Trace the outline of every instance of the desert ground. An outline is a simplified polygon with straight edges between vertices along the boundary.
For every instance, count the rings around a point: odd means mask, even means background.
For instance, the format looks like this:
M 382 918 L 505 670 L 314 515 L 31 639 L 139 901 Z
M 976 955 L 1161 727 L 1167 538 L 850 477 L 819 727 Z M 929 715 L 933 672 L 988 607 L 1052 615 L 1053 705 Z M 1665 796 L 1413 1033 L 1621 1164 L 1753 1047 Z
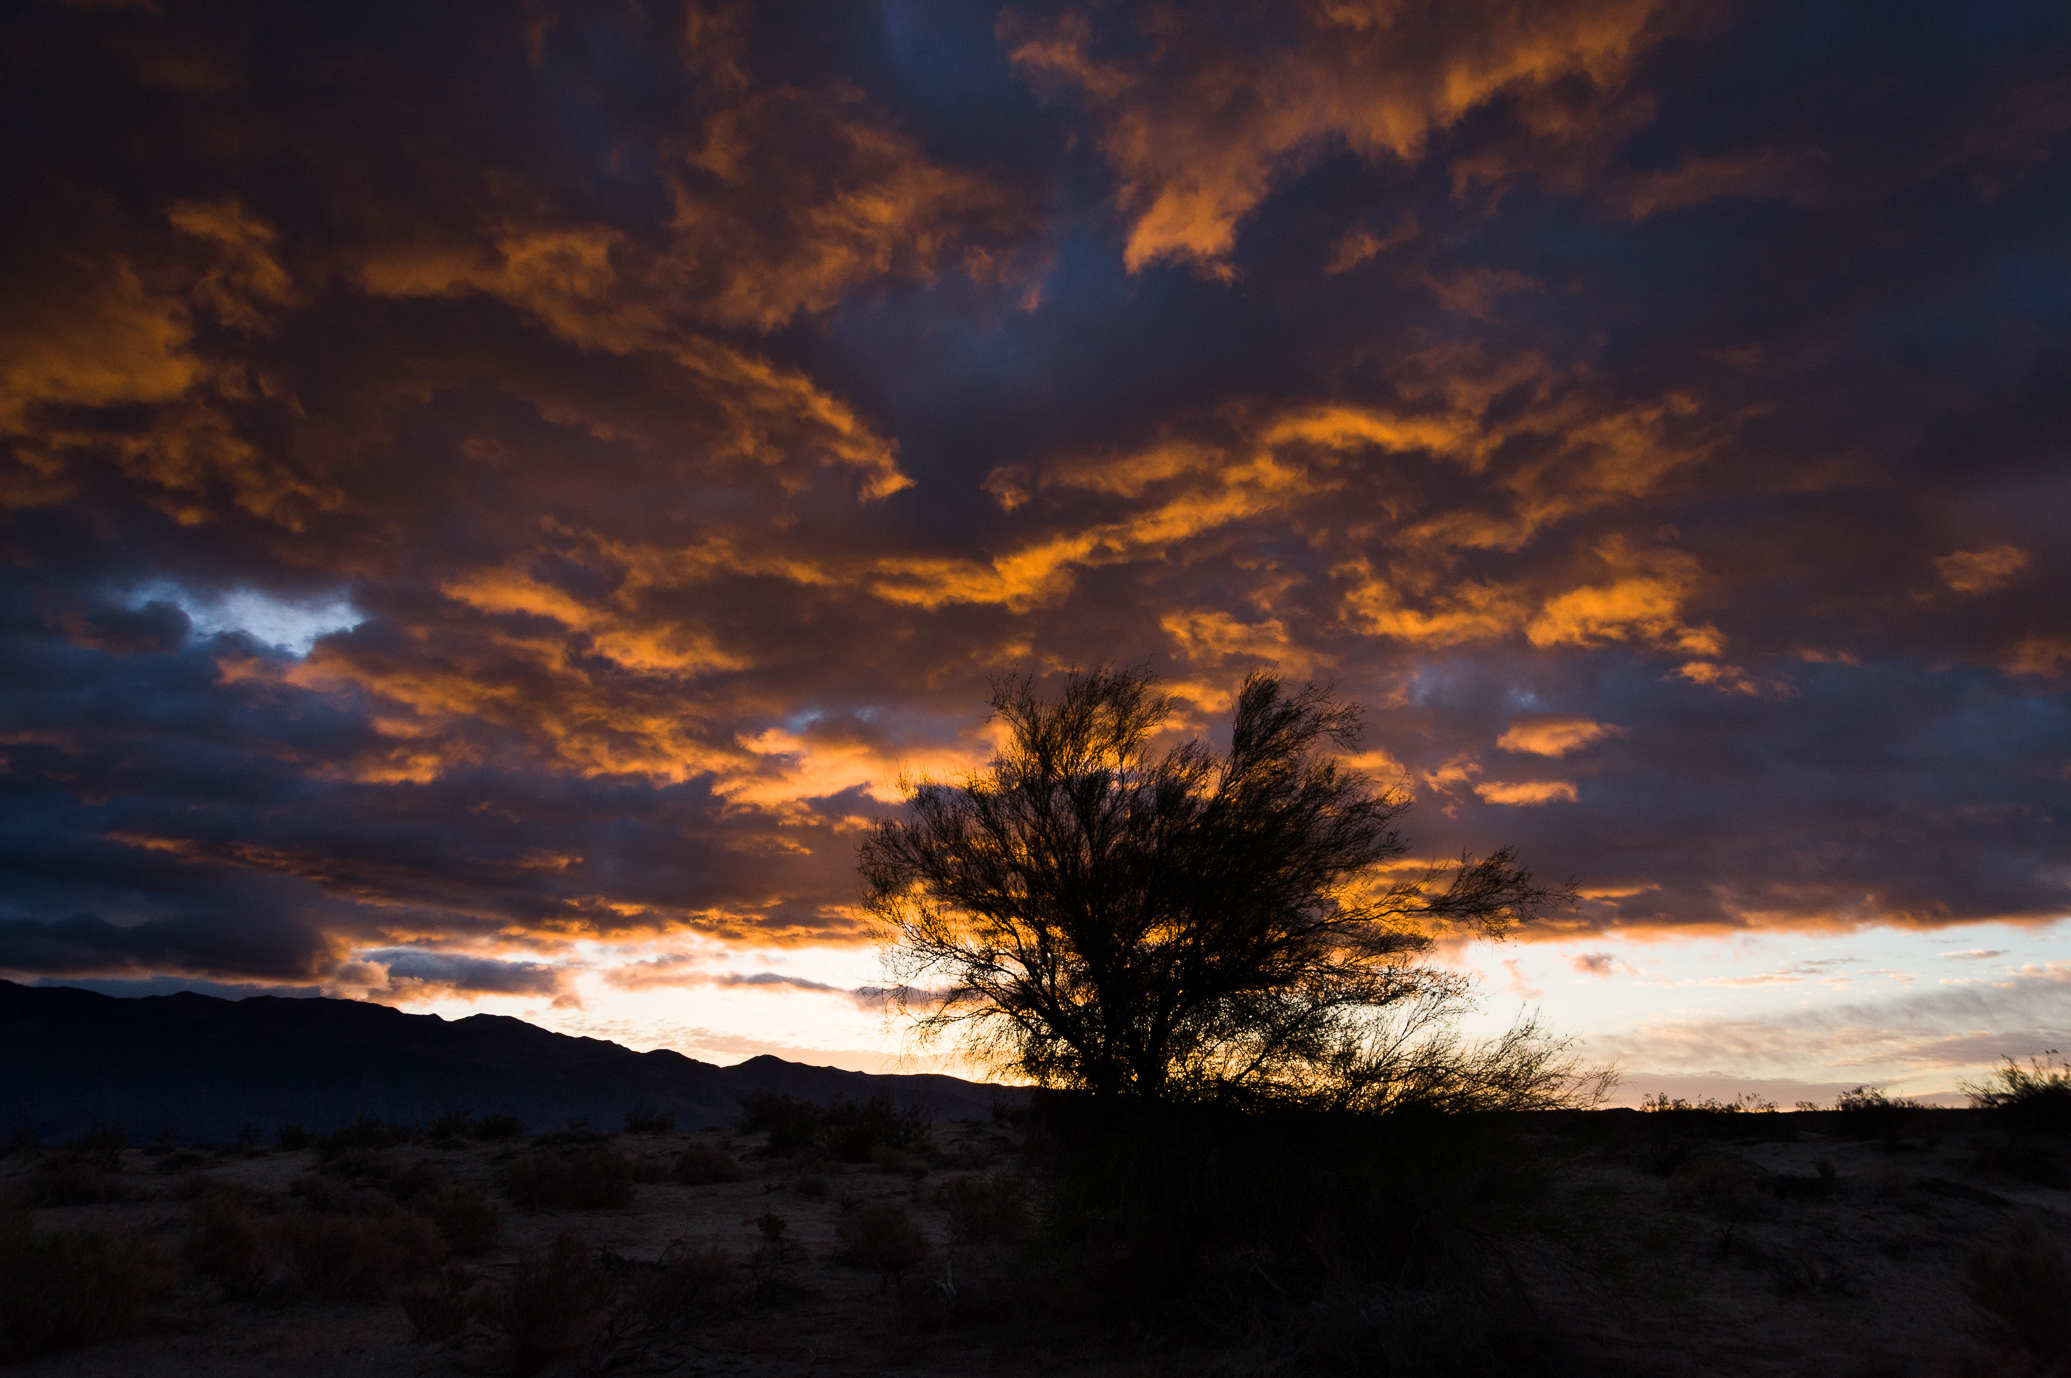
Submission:
M 2071 1310 L 2061 1252 L 2071 1241 L 2071 1193 L 2055 1146 L 2009 1147 L 1977 1117 L 1951 1110 L 1876 1137 L 1851 1137 L 1827 1114 L 1599 1112 L 1550 1118 L 1517 1141 L 1545 1171 L 1543 1198 L 1516 1230 L 1464 1232 L 1473 1303 L 1406 1271 L 1293 1282 L 1235 1259 L 1186 1309 L 1086 1322 L 1055 1283 L 1057 1251 L 1023 1128 L 1011 1122 L 935 1123 L 861 1162 L 841 1162 L 819 1141 L 772 1150 L 769 1132 L 560 1133 L 492 1142 L 456 1132 L 383 1146 L 15 1147 L 0 1176 L 40 1232 L 88 1231 L 153 1270 L 134 1334 L 23 1360 L 22 1378 L 163 1378 L 541 1373 L 638 1375 L 1539 1373 L 1852 1377 L 2050 1372 L 2049 1339 L 2021 1339 Z M 625 1204 L 537 1204 L 585 1194 L 623 1200 Z

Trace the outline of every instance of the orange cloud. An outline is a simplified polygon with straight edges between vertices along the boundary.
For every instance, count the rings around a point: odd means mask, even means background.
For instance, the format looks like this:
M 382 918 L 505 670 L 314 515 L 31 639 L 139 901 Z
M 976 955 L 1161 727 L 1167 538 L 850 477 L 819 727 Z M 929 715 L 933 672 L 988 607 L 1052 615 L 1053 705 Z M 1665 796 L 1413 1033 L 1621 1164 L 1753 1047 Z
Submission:
M 1561 781 L 1503 782 L 1485 781 L 1476 783 L 1473 787 L 1474 793 L 1487 802 L 1501 805 L 1534 806 L 1556 801 L 1576 801 L 1579 796 L 1576 786 L 1569 782 Z
M 1682 606 L 1699 585 L 1701 573 L 1694 557 L 1677 550 L 1632 551 L 1622 540 L 1613 540 L 1598 548 L 1598 557 L 1624 575 L 1607 583 L 1578 586 L 1548 599 L 1526 628 L 1526 637 L 1534 646 L 1589 645 L 1626 639 L 1658 644 L 1699 655 L 1716 655 L 1723 645 L 1723 638 L 1713 626 L 1690 626 L 1681 619 Z
M 1979 595 L 2007 587 L 2016 582 L 2030 562 L 2028 553 L 2018 547 L 2004 544 L 1984 550 L 1974 551 L 1959 550 L 1938 558 L 1935 564 L 1945 583 L 1956 592 L 1969 595 Z
M 1283 31 L 1255 32 L 1243 24 L 1194 24 L 1182 8 L 1161 6 L 1139 14 L 1136 25 L 1150 46 L 1142 58 L 1112 57 L 1096 31 L 1095 11 L 1074 10 L 1043 26 L 1004 16 L 999 29 L 1016 69 L 1040 90 L 1084 106 L 1095 120 L 1099 148 L 1118 178 L 1117 203 L 1131 222 L 1123 259 L 1131 272 L 1172 260 L 1226 275 L 1239 224 L 1279 186 L 1334 144 L 1370 161 L 1417 159 L 1434 136 L 1491 102 L 1572 82 L 1615 88 L 1653 37 L 1649 24 L 1662 7 L 1654 0 L 1607 0 L 1526 7 L 1475 3 L 1453 6 L 1439 23 L 1412 23 L 1410 13 L 1393 4 L 1345 2 L 1282 11 Z
M 1574 717 L 1550 717 L 1533 719 L 1521 719 L 1513 723 L 1497 741 L 1497 745 L 1506 751 L 1541 755 L 1556 758 L 1591 745 L 1607 737 L 1624 735 L 1625 728 Z

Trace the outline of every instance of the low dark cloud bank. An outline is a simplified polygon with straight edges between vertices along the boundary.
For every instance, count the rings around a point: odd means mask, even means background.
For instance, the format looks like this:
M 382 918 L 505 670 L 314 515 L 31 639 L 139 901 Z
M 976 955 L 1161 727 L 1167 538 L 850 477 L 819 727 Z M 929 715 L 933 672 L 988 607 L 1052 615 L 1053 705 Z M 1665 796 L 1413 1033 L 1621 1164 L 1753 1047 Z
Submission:
M 986 676 L 1112 661 L 1155 665 L 1210 725 L 1248 668 L 1327 678 L 1371 706 L 1368 767 L 1419 795 L 1412 836 L 1433 853 L 1509 840 L 1592 895 L 1575 926 L 1720 927 L 2058 917 L 2071 890 L 2071 547 L 2071 20 L 2051 6 L 1677 4 L 1157 6 L 22 5 L 0 24 L 7 198 L 0 214 L 0 967 L 12 974 L 565 995 L 571 941 L 851 942 L 857 830 L 892 804 L 899 767 L 945 772 L 979 756 Z

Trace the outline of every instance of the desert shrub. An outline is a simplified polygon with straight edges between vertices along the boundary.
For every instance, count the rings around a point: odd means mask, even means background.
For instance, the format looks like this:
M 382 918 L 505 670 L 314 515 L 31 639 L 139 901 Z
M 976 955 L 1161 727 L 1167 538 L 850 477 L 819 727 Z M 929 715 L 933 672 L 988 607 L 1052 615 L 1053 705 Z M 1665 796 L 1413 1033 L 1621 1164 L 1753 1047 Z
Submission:
M 150 1301 L 170 1282 L 169 1268 L 155 1241 L 145 1237 L 118 1238 L 96 1230 L 47 1230 L 38 1228 L 25 1210 L 0 1211 L 0 1362 L 12 1362 L 57 1349 L 120 1337 L 140 1328 Z
M 634 1182 L 641 1184 L 652 1184 L 668 1180 L 672 1174 L 673 1162 L 666 1157 L 657 1155 L 644 1155 L 630 1160 Z
M 889 1095 L 880 1095 L 862 1103 L 838 1100 L 821 1113 L 824 1143 L 830 1155 L 840 1161 L 858 1163 L 873 1161 L 873 1152 L 882 1148 L 905 1152 L 923 1143 L 932 1120 L 924 1106 L 896 1107 Z
M 929 1173 L 929 1162 L 917 1154 L 884 1144 L 877 1144 L 871 1150 L 868 1160 L 884 1172 L 905 1175 L 917 1181 Z
M 434 1222 L 452 1253 L 475 1254 L 491 1248 L 501 1236 L 505 1221 L 504 1209 L 480 1190 L 458 1184 L 445 1184 L 418 1194 L 410 1203 L 410 1208 Z
M 689 1185 L 703 1185 L 742 1180 L 744 1174 L 738 1162 L 728 1153 L 713 1145 L 694 1143 L 685 1148 L 672 1165 L 671 1174 L 675 1181 Z
M 383 1149 L 410 1142 L 415 1135 L 409 1128 L 394 1122 L 385 1122 L 361 1114 L 345 1127 L 317 1138 L 315 1145 L 320 1156 L 328 1161 L 350 1152 Z
M 472 1133 L 475 1137 L 486 1142 L 505 1142 L 515 1139 L 524 1133 L 524 1123 L 516 1117 L 504 1114 L 496 1114 L 482 1117 L 474 1122 Z
M 925 1235 L 903 1206 L 890 1202 L 877 1202 L 863 1207 L 841 1218 L 835 1230 L 846 1261 L 880 1274 L 887 1282 L 896 1283 L 927 1257 L 929 1246 Z
M 448 1248 L 434 1223 L 413 1213 L 353 1216 L 297 1211 L 278 1218 L 267 1232 L 283 1263 L 305 1288 L 327 1299 L 374 1301 L 385 1297 L 397 1286 L 417 1281 L 431 1274 L 443 1260 Z
M 1898 1145 L 1924 1108 L 1919 1102 L 1908 1098 L 1892 1098 L 1880 1087 L 1858 1086 L 1837 1096 L 1835 1107 L 1841 1132 L 1848 1137 L 1863 1140 L 1880 1140 L 1893 1145 Z
M 630 1203 L 635 1192 L 632 1165 L 624 1155 L 606 1146 L 598 1145 L 552 1152 L 536 1152 L 512 1161 L 506 1173 L 507 1190 L 514 1204 L 534 1207 L 590 1209 L 622 1207 Z
M 1998 1144 L 1987 1142 L 1975 1144 L 1974 1166 L 1976 1170 L 2002 1175 L 2031 1185 L 2056 1188 L 2071 1187 L 2071 1170 L 2062 1157 L 2034 1138 L 2016 1136 L 2009 1142 Z
M 32 1124 L 23 1122 L 10 1136 L 6 1153 L 11 1156 L 35 1151 L 40 1145 Z
M 127 1145 L 127 1137 L 123 1127 L 97 1122 L 80 1134 L 73 1146 L 74 1153 L 95 1160 L 108 1171 L 119 1170 L 120 1155 Z
M 319 1171 L 360 1186 L 385 1185 L 410 1176 L 405 1170 L 367 1150 L 348 1151 L 326 1162 Z
M 289 1124 L 282 1127 L 277 1136 L 277 1143 L 281 1149 L 289 1151 L 300 1151 L 312 1147 L 316 1141 L 316 1136 L 299 1124 Z
M 657 1110 L 651 1107 L 641 1106 L 629 1110 L 624 1117 L 624 1132 L 633 1135 L 660 1135 L 674 1133 L 676 1124 L 675 1113 Z
M 616 1287 L 588 1246 L 572 1231 L 562 1231 L 546 1254 L 520 1258 L 492 1306 L 493 1319 L 508 1341 L 511 1372 L 524 1378 L 555 1358 L 581 1348 L 596 1321 L 612 1302 Z
M 420 1340 L 435 1342 L 451 1339 L 465 1328 L 477 1309 L 474 1291 L 477 1279 L 471 1271 L 458 1265 L 449 1265 L 428 1283 L 405 1290 L 400 1297 L 402 1309 Z
M 1042 1094 L 1034 1100 L 1028 1150 L 1045 1183 L 1032 1269 L 1059 1303 L 1122 1318 L 1213 1312 L 1203 1291 L 1229 1259 L 1241 1261 L 1248 1296 L 1296 1295 L 1323 1283 L 1365 1278 L 1399 1288 L 1480 1287 L 1479 1268 L 1508 1242 L 1555 1224 L 1550 1183 L 1559 1157 L 1522 1138 L 1522 1121 L 1503 1115 L 1408 1114 L 1375 1117 L 1291 1109 L 1245 1113 L 1220 1108 L 1107 1104 L 1082 1096 Z
M 1713 1155 L 1691 1157 L 1669 1179 L 1668 1192 L 1670 1202 L 1679 1207 L 1696 1207 L 1734 1220 L 1755 1214 L 1752 1174 L 1745 1163 L 1736 1158 Z
M 303 1288 L 329 1299 L 379 1300 L 395 1287 L 427 1277 L 445 1257 L 448 1248 L 436 1225 L 419 1215 L 388 1210 L 386 1214 L 346 1214 L 298 1208 L 281 1212 L 279 1198 L 272 1199 L 273 1214 L 263 1212 L 268 1201 L 220 1190 L 204 1197 L 193 1208 L 181 1257 L 191 1273 L 218 1284 L 228 1296 L 245 1296 L 280 1285 Z
M 1656 1114 L 1671 1113 L 1693 1113 L 1714 1115 L 1750 1113 L 1775 1113 L 1777 1105 L 1751 1093 L 1744 1093 L 1731 1101 L 1722 1101 L 1708 1096 L 1695 1102 L 1682 1098 L 1672 1098 L 1662 1091 L 1651 1098 L 1642 1096 L 1640 1107 L 1642 1111 Z
M 228 1294 L 241 1295 L 256 1288 L 264 1276 L 268 1259 L 268 1244 L 264 1225 L 245 1198 L 221 1191 L 203 1197 L 190 1212 L 189 1229 L 182 1247 L 182 1260 L 192 1273 L 219 1284 Z
M 1967 1252 L 1963 1291 L 1982 1313 L 1978 1329 L 1997 1346 L 2008 1351 L 2024 1351 L 2047 1369 L 2071 1360 L 2071 1269 L 2060 1244 L 2044 1236 L 2030 1220 L 2018 1220 L 2011 1228 L 2005 1246 L 1980 1243 Z
M 116 1202 L 130 1199 L 131 1190 L 101 1157 L 67 1155 L 49 1157 L 23 1186 L 29 1204 L 39 1206 L 57 1206 Z
M 1990 1112 L 1994 1118 L 2016 1133 L 2071 1133 L 2071 1064 L 2053 1059 L 2032 1059 L 2026 1068 L 2009 1058 L 1981 1083 L 1960 1083 L 1960 1087 L 1976 1107 Z
M 1017 1242 L 1029 1236 L 1035 1222 L 1023 1185 L 1001 1171 L 986 1175 L 957 1178 L 944 1185 L 937 1198 L 950 1219 L 952 1238 L 961 1243 Z
M 816 1142 L 822 1125 L 822 1113 L 815 1104 L 777 1092 L 759 1092 L 742 1097 L 739 1102 L 742 1114 L 738 1123 L 743 1132 L 767 1132 L 767 1149 L 773 1153 L 785 1153 L 810 1146 Z
M 654 1267 L 640 1274 L 632 1289 L 631 1306 L 651 1325 L 664 1330 L 681 1327 L 722 1301 L 737 1285 L 737 1269 L 724 1249 L 716 1245 L 696 1249 L 679 1240 L 671 1244 Z

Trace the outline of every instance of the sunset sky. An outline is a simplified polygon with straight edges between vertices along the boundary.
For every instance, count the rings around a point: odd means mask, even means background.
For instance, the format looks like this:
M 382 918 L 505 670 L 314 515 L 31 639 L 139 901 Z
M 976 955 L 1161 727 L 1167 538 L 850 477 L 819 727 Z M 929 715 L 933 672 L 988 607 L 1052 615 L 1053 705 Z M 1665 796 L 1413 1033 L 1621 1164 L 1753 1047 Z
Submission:
M 1823 1099 L 1858 1082 L 1943 1093 L 1996 1060 L 2071 1044 L 2071 20 L 2065 6 L 1623 0 L 1255 3 L 307 4 L 102 0 L 11 7 L 0 28 L 6 195 L 0 202 L 0 975 L 111 991 L 326 992 L 454 1016 L 482 1010 L 724 1062 L 761 1052 L 875 1070 L 908 1049 L 866 993 L 879 968 L 857 906 L 856 843 L 910 775 L 951 775 L 988 757 L 987 679 L 1110 663 L 1154 669 L 1211 739 L 1247 670 L 1325 681 L 1369 710 L 1357 765 L 1416 797 L 1405 828 L 1420 857 L 1513 844 L 1539 874 L 1580 885 L 1581 907 L 1509 942 L 1446 948 L 1483 977 L 1484 1025 L 1529 1009 L 1626 1070 L 1625 1091 Z

